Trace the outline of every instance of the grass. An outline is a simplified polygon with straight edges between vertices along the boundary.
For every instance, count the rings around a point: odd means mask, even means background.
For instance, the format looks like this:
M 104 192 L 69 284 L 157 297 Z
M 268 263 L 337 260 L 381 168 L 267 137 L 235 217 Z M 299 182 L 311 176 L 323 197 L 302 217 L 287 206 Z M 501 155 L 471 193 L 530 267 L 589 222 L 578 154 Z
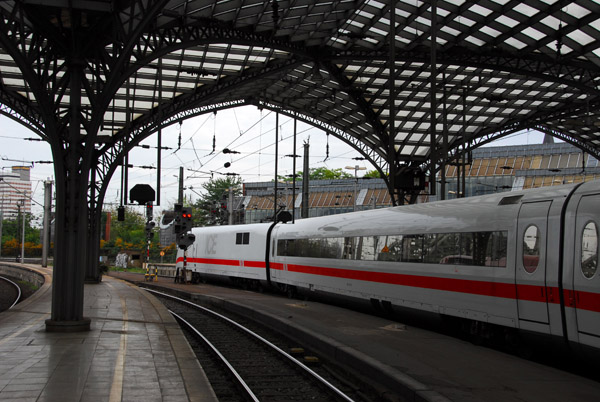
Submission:
M 133 268 L 123 268 L 114 266 L 110 266 L 109 269 L 109 271 L 123 272 L 136 273 L 145 273 L 146 271 L 145 269 L 141 268 L 131 267 Z
M 39 286 L 38 286 L 26 281 L 19 280 L 18 282 L 17 280 L 18 285 L 23 289 L 26 288 L 32 291 L 37 291 L 39 288 Z

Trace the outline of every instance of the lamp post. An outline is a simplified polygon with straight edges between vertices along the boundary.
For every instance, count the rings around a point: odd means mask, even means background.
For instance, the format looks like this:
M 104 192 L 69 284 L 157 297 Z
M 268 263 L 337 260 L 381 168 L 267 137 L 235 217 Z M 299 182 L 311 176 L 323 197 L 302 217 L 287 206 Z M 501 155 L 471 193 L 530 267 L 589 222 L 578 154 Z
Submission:
M 354 195 L 353 207 L 353 211 L 356 211 L 357 187 L 358 182 L 357 171 L 360 170 L 366 170 L 366 167 L 362 167 L 358 165 L 354 165 L 356 166 L 346 166 L 345 169 L 352 170 L 354 170 L 355 176 Z
M 21 256 L 20 263 L 24 265 L 24 255 L 25 249 L 24 251 L 25 235 L 25 201 L 24 199 L 20 201 L 22 204 L 22 226 L 21 247 Z

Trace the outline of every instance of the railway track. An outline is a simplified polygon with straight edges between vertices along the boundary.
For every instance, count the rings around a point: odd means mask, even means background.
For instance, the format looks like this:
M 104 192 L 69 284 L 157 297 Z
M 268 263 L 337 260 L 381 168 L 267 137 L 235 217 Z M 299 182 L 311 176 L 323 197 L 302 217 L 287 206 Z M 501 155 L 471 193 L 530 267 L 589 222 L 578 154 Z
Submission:
M 11 308 L 20 301 L 21 297 L 21 289 L 18 284 L 9 279 L 5 277 L 0 276 L 0 312 L 7 310 Z
M 151 292 L 163 302 L 181 324 L 220 401 L 257 401 L 272 402 L 295 401 L 323 401 L 368 402 L 380 400 L 375 393 L 362 387 L 359 381 L 340 374 L 325 365 L 319 364 L 317 359 L 301 353 L 299 358 L 293 354 L 302 348 L 294 348 L 288 340 L 263 328 L 256 328 L 257 323 L 250 323 L 244 320 L 243 324 L 221 314 L 190 302 L 164 293 L 146 289 Z M 301 359 L 308 362 L 310 368 Z

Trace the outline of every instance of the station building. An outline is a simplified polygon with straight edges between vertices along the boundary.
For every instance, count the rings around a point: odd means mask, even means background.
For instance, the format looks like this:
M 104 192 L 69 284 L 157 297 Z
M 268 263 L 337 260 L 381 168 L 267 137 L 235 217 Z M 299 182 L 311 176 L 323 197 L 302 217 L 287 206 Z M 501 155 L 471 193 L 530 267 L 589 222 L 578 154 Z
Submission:
M 465 180 L 464 193 L 465 197 L 508 191 L 583 182 L 600 178 L 600 168 L 598 160 L 567 143 L 553 143 L 546 140 L 544 144 L 490 147 L 482 147 L 472 151 L 465 166 Z M 359 210 L 387 207 L 391 206 L 391 201 L 384 179 L 353 178 L 338 180 L 316 180 L 310 182 L 308 213 L 309 217 L 337 214 Z M 235 199 L 233 211 L 235 223 L 252 223 L 268 221 L 274 214 L 274 182 L 244 183 L 243 197 Z M 302 201 L 302 181 L 296 180 L 295 193 L 291 183 L 277 183 L 277 204 L 290 212 L 294 210 L 296 219 L 300 219 L 300 209 Z M 446 200 L 459 197 L 457 190 L 459 167 L 449 164 L 446 169 Z M 441 180 L 438 176 L 437 196 L 420 196 L 419 203 L 440 200 Z
M 0 215 L 5 219 L 16 219 L 20 209 L 27 213 L 31 213 L 31 202 L 32 188 L 30 178 L 30 166 L 12 166 L 11 171 L 6 173 L 3 169 L 0 173 Z
M 546 143 L 541 144 L 522 146 L 482 147 L 473 151 L 470 164 L 466 165 L 465 192 L 466 197 L 505 191 L 518 190 L 582 182 L 600 178 L 600 168 L 598 160 L 574 146 L 567 143 Z M 448 166 L 446 170 L 446 183 L 447 199 L 457 198 L 457 177 L 459 168 L 455 166 Z M 441 186 L 438 182 L 438 195 L 441 190 Z

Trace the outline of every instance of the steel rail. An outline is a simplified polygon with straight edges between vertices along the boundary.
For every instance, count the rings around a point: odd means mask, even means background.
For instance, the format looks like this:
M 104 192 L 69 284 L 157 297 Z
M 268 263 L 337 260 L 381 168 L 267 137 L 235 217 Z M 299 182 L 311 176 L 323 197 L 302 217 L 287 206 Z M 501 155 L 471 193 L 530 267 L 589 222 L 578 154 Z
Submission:
M 13 285 L 17 290 L 17 296 L 14 302 L 13 303 L 8 309 L 10 309 L 16 305 L 20 299 L 22 294 L 20 286 L 6 277 L 0 276 L 0 279 L 5 281 Z
M 173 299 L 213 315 L 222 319 L 237 327 L 267 345 L 292 362 L 316 379 L 344 400 L 348 402 L 356 402 L 324 378 L 291 355 L 269 341 L 245 327 L 227 317 L 202 306 L 196 304 L 184 299 L 168 294 L 154 290 L 145 288 L 149 292 Z
M 230 363 L 210 341 L 191 324 L 182 317 L 176 313 L 170 310 L 168 310 L 175 318 L 186 326 L 190 330 L 194 333 L 217 355 L 230 371 L 235 378 L 238 382 L 244 389 L 250 398 L 255 402 L 259 402 L 259 400 L 253 392 L 240 375 Z

